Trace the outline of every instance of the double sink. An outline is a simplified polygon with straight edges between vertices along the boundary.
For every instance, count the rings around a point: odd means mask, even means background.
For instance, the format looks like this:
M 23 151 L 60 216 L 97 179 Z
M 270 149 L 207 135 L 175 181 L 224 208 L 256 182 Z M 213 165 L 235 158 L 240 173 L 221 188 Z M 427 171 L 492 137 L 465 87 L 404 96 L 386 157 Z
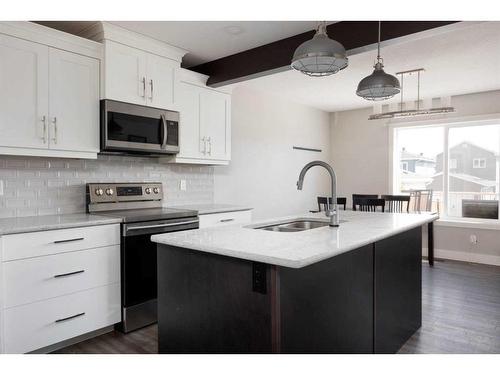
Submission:
M 276 232 L 296 232 L 308 230 L 326 226 L 330 226 L 328 221 L 312 219 L 294 219 L 296 220 L 286 222 L 268 225 L 253 227 L 250 228 L 264 230 Z M 345 222 L 345 220 L 341 220 L 340 222 Z

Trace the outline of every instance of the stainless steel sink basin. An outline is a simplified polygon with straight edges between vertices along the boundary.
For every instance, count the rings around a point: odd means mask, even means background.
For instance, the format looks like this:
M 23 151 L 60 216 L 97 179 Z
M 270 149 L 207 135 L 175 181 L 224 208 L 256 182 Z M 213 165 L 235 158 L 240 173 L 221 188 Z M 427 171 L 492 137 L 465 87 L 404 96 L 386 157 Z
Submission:
M 299 219 L 297 220 L 275 224 L 263 226 L 255 227 L 252 229 L 261 229 L 269 231 L 280 232 L 295 232 L 313 229 L 325 226 L 329 226 L 329 222 L 325 221 L 310 219 Z

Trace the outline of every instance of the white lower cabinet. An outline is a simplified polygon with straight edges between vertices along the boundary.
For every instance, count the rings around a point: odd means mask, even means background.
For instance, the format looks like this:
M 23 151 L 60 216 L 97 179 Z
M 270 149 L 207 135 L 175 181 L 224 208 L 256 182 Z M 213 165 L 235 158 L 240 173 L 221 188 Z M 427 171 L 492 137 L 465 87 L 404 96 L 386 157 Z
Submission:
M 230 225 L 233 224 L 246 224 L 251 222 L 252 218 L 252 210 L 245 210 L 243 211 L 234 211 L 221 213 L 207 214 L 203 214 L 199 215 L 199 227 L 202 228 Z
M 42 301 L 7 309 L 4 311 L 5 347 L 5 353 L 25 353 L 57 343 L 61 341 L 87 333 L 97 329 L 107 327 L 121 320 L 120 295 L 120 283 L 110 285 L 91 289 Z
M 1 259 L 0 270 L 1 279 L 0 312 L 0 349 L 6 353 L 24 353 L 43 348 L 74 337 L 113 325 L 121 320 L 120 263 L 120 229 L 119 224 L 106 225 L 7 235 L 0 238 Z

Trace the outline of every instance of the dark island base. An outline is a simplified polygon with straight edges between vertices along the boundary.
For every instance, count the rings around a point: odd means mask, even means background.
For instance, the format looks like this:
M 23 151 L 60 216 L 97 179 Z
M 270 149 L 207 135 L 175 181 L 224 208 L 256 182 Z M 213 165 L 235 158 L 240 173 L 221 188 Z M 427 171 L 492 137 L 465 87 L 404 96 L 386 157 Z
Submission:
M 421 325 L 421 227 L 400 234 L 300 269 L 281 267 L 163 245 L 158 246 L 158 331 L 160 353 L 395 353 Z

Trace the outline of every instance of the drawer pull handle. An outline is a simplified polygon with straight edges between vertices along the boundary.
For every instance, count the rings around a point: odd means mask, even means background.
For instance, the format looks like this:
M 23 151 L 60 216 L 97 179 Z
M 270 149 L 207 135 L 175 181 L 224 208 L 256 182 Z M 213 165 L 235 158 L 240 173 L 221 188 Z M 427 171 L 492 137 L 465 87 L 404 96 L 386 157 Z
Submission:
M 62 274 L 54 275 L 54 278 L 58 278 L 70 276 L 78 274 L 83 273 L 86 271 L 84 270 L 79 270 L 77 271 L 71 272 Z
M 227 219 L 221 219 L 220 222 L 230 222 L 236 220 L 234 218 L 231 218 Z
M 55 323 L 59 323 L 73 319 L 85 315 L 85 312 L 83 312 L 81 313 L 75 314 L 75 315 L 64 318 L 59 319 L 55 320 Z
M 63 240 L 58 240 L 54 241 L 55 244 L 62 243 L 64 243 L 71 242 L 84 240 L 84 237 L 80 237 L 80 238 L 67 239 Z

